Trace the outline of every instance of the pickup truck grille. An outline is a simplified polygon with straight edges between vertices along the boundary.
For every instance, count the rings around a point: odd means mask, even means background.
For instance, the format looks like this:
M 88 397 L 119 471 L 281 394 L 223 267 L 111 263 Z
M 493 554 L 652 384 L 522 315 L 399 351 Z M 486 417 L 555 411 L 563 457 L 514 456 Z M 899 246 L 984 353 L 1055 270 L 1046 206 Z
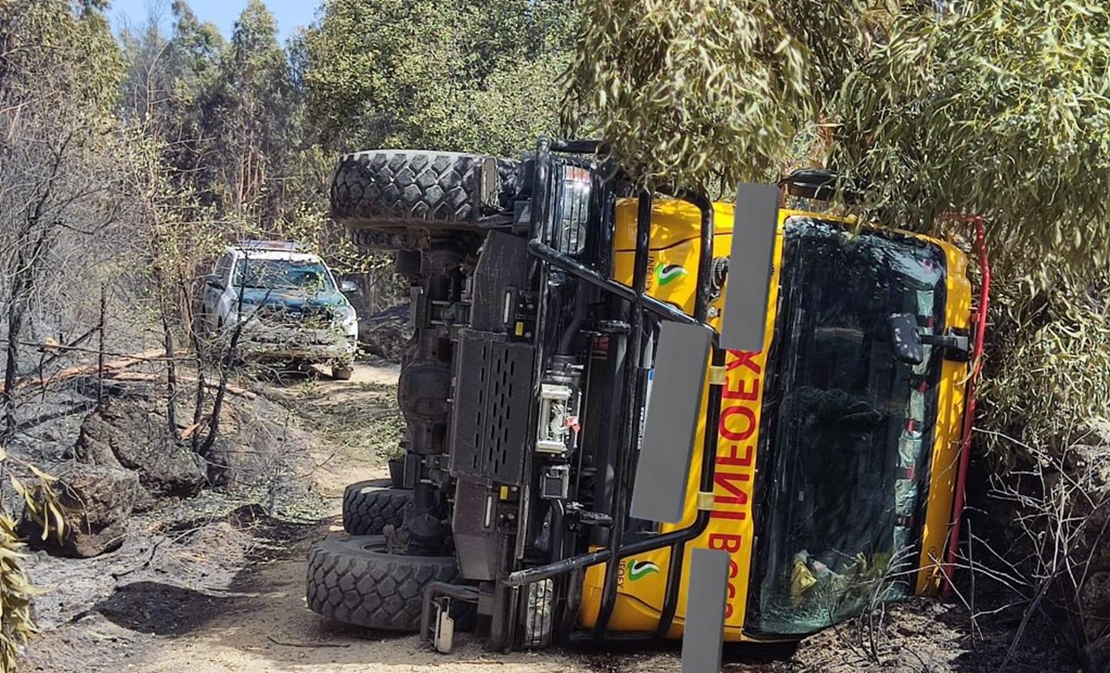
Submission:
M 260 321 L 271 324 L 280 325 L 309 325 L 324 327 L 332 322 L 333 316 L 329 310 L 321 308 L 296 308 L 280 306 L 265 306 L 259 308 L 257 315 Z

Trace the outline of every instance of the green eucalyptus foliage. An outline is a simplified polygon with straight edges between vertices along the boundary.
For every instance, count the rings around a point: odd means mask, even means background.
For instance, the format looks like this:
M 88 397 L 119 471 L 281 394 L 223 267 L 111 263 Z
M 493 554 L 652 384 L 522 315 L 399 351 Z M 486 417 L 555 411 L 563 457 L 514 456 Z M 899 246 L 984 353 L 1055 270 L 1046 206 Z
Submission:
M 1025 0 L 979 0 L 955 13 L 903 13 L 891 26 L 889 36 L 847 78 L 831 104 L 839 123 L 828 159 L 839 169 L 868 178 L 875 186 L 871 205 L 890 213 L 892 222 L 938 232 L 940 216 L 949 211 L 987 216 L 992 252 L 999 269 L 1017 276 L 1031 276 L 1041 287 L 1057 279 L 1064 265 L 1091 278 L 1110 261 L 1110 147 L 1110 9 L 1100 0 L 1048 3 Z
M 8 0 L 0 3 L 0 94 L 4 99 L 4 110 L 13 105 L 25 110 L 33 110 L 32 102 L 69 107 L 74 101 L 81 104 L 87 117 L 109 112 L 118 100 L 123 64 L 120 50 L 109 29 L 107 19 L 100 7 L 103 3 L 90 0 L 75 4 L 64 0 Z
M 965 4 L 958 13 L 902 15 L 890 27 L 889 37 L 848 77 L 832 104 L 839 122 L 828 156 L 833 165 L 872 180 L 871 204 L 887 223 L 933 232 L 967 236 L 967 227 L 945 225 L 941 218 L 945 212 L 986 215 L 989 252 L 995 276 L 987 366 L 981 390 L 980 445 L 1004 468 L 1023 458 L 1026 445 L 1060 452 L 1105 418 L 1110 367 L 1110 330 L 1106 310 L 1110 255 L 1110 104 L 1107 66 L 1110 62 L 1110 16 L 1104 3 L 1095 0 L 1053 3 L 1024 0 L 986 0 Z
M 1069 282 L 1036 294 L 1032 299 L 1015 285 L 1002 287 L 995 293 L 990 351 L 980 389 L 983 434 L 978 437 L 979 445 L 999 468 L 1012 468 L 1025 453 L 1024 446 L 1037 446 L 1057 456 L 1076 442 L 1086 441 L 1093 427 L 1110 422 L 1110 282 L 1104 279 L 1091 283 Z
M 303 36 L 303 78 L 308 114 L 322 143 L 340 152 L 379 147 L 412 147 L 456 151 L 486 152 L 512 156 L 534 145 L 536 136 L 556 131 L 559 93 L 554 81 L 569 61 L 569 32 L 575 25 L 575 7 L 569 0 L 510 0 L 494 3 L 477 0 L 327 0 L 318 23 Z
M 1070 441 L 1104 413 L 1110 366 L 1110 333 L 1104 307 L 1110 248 L 1110 7 L 1101 0 L 969 0 L 965 2 L 818 2 L 810 0 L 580 0 L 583 22 L 574 60 L 565 80 L 566 125 L 596 129 L 628 172 L 643 185 L 703 188 L 725 197 L 738 180 L 775 180 L 784 170 L 815 163 L 864 180 L 869 187 L 857 213 L 898 227 L 944 236 L 966 247 L 975 230 L 954 216 L 984 215 L 994 276 L 994 295 L 981 424 L 996 433 L 987 446 L 1001 450 L 1001 433 L 1024 443 L 1052 444 Z
M 1098 0 L 1046 3 L 1033 0 L 974 0 L 935 9 L 933 3 L 842 2 L 747 0 L 582 0 L 583 26 L 574 61 L 566 79 L 567 125 L 591 119 L 624 167 L 645 185 L 669 184 L 697 188 L 776 178 L 799 136 L 817 123 L 830 122 L 834 133 L 822 159 L 841 172 L 866 179 L 872 186 L 867 203 L 872 215 L 902 227 L 940 233 L 945 213 L 984 214 L 999 263 L 1009 269 L 1027 259 L 1045 263 L 1040 285 L 1049 283 L 1055 265 L 1081 263 L 1093 272 L 1110 261 L 1107 194 L 1110 190 L 1110 113 L 1107 72 L 1110 55 L 1110 11 Z
M 733 173 L 763 176 L 784 160 L 785 152 L 799 125 L 814 114 L 812 99 L 806 89 L 806 64 L 798 46 L 770 10 L 770 3 L 751 0 L 728 2 L 620 0 L 584 1 L 583 22 L 575 59 L 567 77 L 566 127 L 576 126 L 576 117 L 586 117 L 610 146 L 611 156 L 634 178 L 648 187 L 666 183 L 681 187 L 705 186 L 712 181 L 731 178 Z
M 820 117 L 827 102 L 852 64 L 862 58 L 883 17 L 882 3 L 859 0 L 832 3 L 807 0 L 681 0 L 674 2 L 653 0 L 582 1 L 583 20 L 575 58 L 565 77 L 566 99 L 563 121 L 566 128 L 591 127 L 608 143 L 612 156 L 642 186 L 670 185 L 687 188 L 729 188 L 739 179 L 772 180 L 788 157 L 799 134 Z

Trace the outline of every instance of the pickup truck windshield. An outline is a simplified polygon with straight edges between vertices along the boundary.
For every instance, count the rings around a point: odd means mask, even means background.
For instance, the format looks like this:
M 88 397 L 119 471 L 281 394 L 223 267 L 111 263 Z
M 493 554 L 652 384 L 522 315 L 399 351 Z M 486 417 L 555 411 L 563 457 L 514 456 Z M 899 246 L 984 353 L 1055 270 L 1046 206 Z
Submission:
M 256 289 L 298 290 L 316 293 L 329 293 L 335 290 L 331 277 L 324 265 L 319 262 L 264 259 L 240 259 L 237 264 L 233 281 L 237 287 Z
M 905 595 L 911 587 L 936 414 L 936 389 L 940 373 L 940 354 L 925 346 L 926 360 L 917 367 L 895 361 L 886 327 L 890 314 L 911 313 L 922 327 L 938 333 L 944 326 L 946 258 L 936 244 L 894 234 L 865 232 L 857 235 L 819 219 L 797 218 L 787 224 L 776 338 L 769 356 L 778 379 L 769 384 L 763 432 L 766 460 L 760 508 L 766 512 L 758 560 L 767 574 L 753 601 L 751 627 L 758 631 L 807 634 L 859 612 L 874 596 L 887 600 Z

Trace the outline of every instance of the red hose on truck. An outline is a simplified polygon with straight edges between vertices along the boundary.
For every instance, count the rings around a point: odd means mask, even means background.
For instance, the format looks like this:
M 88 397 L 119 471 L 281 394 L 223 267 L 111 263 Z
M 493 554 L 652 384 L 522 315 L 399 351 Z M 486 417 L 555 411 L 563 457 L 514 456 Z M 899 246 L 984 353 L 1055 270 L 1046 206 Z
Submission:
M 947 598 L 953 587 L 953 568 L 956 558 L 961 529 L 961 524 L 965 500 L 965 492 L 970 453 L 971 438 L 976 406 L 976 384 L 982 368 L 983 354 L 991 279 L 985 241 L 985 229 L 982 217 L 976 216 L 969 219 L 976 226 L 976 244 L 981 273 L 981 296 L 976 318 L 976 334 L 973 346 L 973 367 L 967 388 L 967 401 L 961 439 L 953 516 L 944 569 L 947 580 L 941 594 Z

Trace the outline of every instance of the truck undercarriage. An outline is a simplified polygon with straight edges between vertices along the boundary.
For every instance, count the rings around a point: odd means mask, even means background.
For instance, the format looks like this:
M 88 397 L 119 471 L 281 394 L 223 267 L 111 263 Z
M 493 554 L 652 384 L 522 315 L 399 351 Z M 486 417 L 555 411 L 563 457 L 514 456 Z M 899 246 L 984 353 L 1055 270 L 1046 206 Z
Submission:
M 647 252 L 640 255 L 632 289 L 612 281 L 612 222 L 597 221 L 609 212 L 602 204 L 619 196 L 585 160 L 555 154 L 545 145 L 517 173 L 534 178 L 513 200 L 512 219 L 484 221 L 485 233 L 433 240 L 421 252 L 421 266 L 412 301 L 414 336 L 404 357 L 398 395 L 408 424 L 404 485 L 413 488 L 413 503 L 396 538 L 408 544 L 404 554 L 454 556 L 467 587 L 434 586 L 426 599 L 434 607 L 437 594 L 477 603 L 479 621 L 492 649 L 549 645 L 556 636 L 572 633 L 578 608 L 576 592 L 582 569 L 638 538 L 641 549 L 671 543 L 649 540 L 633 521 L 625 525 L 637 433 L 646 390 L 651 335 L 657 333 L 659 320 L 650 310 L 688 322 L 705 321 L 710 283 L 703 278 L 705 290 L 693 318 L 664 303 L 646 307 Z M 566 144 L 553 149 L 589 151 L 592 147 Z M 430 611 L 423 616 L 426 626 L 436 618 Z M 592 546 L 609 550 L 587 555 Z

